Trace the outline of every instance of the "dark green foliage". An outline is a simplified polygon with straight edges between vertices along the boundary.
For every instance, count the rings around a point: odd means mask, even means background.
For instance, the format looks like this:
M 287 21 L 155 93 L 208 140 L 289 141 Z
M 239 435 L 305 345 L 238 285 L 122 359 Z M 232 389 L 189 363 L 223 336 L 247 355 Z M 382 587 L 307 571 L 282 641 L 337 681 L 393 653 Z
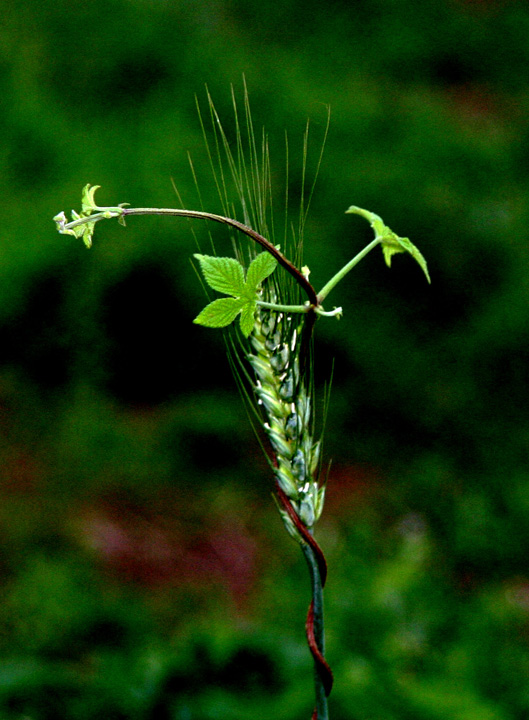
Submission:
M 282 533 L 269 497 L 270 474 L 244 416 L 219 335 L 191 323 L 205 302 L 189 259 L 197 249 L 185 219 L 129 218 L 126 231 L 113 220 L 97 228 L 105 237 L 89 254 L 76 239 L 57 235 L 51 218 L 59 207 L 76 207 L 82 184 L 101 182 L 99 201 L 175 207 L 172 176 L 188 207 L 200 208 L 185 152 L 192 151 L 205 210 L 221 211 L 209 172 L 193 96 L 207 83 L 227 133 L 231 127 L 230 81 L 239 89 L 246 73 L 256 129 L 265 124 L 270 136 L 277 243 L 283 239 L 284 127 L 289 131 L 290 207 L 296 209 L 301 193 L 302 136 L 307 115 L 311 117 L 307 183 L 316 166 L 329 103 L 332 111 L 329 138 L 305 230 L 305 259 L 317 288 L 372 238 L 366 222 L 343 213 L 352 204 L 374 210 L 424 252 L 433 280 L 429 287 L 411 258 L 396 256 L 390 273 L 376 254 L 366 259 L 331 295 L 329 303 L 344 306 L 344 319 L 317 321 L 319 381 L 337 356 L 325 451 L 334 460 L 318 537 L 330 563 L 326 602 L 328 656 L 336 677 L 329 714 L 335 720 L 525 720 L 528 715 L 529 630 L 528 343 L 528 136 L 529 10 L 525 2 L 402 1 L 177 3 L 145 0 L 79 3 L 29 0 L 6 9 L 2 19 L 1 98 L 0 469 L 1 485 L 0 716 L 8 720 L 151 720 L 235 720 L 257 716 L 295 720 L 311 716 L 312 669 L 302 638 L 308 591 L 303 563 Z M 231 254 L 230 235 L 222 228 L 211 228 L 219 255 Z M 204 252 L 210 252 L 207 228 L 195 226 Z

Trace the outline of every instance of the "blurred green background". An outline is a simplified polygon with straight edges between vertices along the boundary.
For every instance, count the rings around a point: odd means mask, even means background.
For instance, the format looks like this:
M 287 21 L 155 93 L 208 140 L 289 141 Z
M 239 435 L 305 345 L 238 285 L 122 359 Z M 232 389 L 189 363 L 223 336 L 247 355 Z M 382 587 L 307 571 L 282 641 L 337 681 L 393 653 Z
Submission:
M 322 384 L 335 357 L 333 399 L 328 420 L 326 456 L 333 459 L 326 507 L 317 533 L 330 567 L 326 596 L 328 658 L 336 674 L 330 709 L 333 720 L 521 720 L 529 717 L 529 633 L 528 320 L 529 6 L 513 0 L 378 0 L 259 3 L 249 0 L 93 0 L 89 2 L 27 0 L 4 4 L 0 29 L 0 276 L 0 470 L 1 476 L 0 717 L 4 720 L 240 720 L 251 717 L 302 720 L 312 712 L 312 669 L 303 629 L 310 591 L 301 553 L 282 528 L 270 496 L 271 480 L 231 377 L 220 334 L 191 324 L 203 304 L 203 292 L 188 260 L 196 247 L 187 221 L 131 217 L 126 230 L 111 222 L 97 228 L 94 250 L 55 232 L 52 215 L 78 207 L 83 184 L 100 184 L 99 203 L 175 207 L 173 177 L 188 207 L 197 207 L 186 152 L 193 155 L 207 209 L 221 210 L 207 166 L 195 104 L 207 85 L 229 132 L 231 113 L 230 83 L 240 94 L 245 73 L 256 125 L 268 131 L 280 206 L 284 176 L 284 131 L 289 133 L 291 206 L 300 202 L 303 128 L 312 119 L 307 176 L 313 175 L 330 105 L 331 128 L 306 230 L 306 261 L 318 288 L 372 236 L 366 222 L 343 213 L 351 203 L 371 209 L 419 246 L 430 264 L 431 288 L 410 258 L 396 257 L 390 273 L 379 256 L 369 256 L 329 299 L 346 310 L 343 320 L 317 324 L 318 379 Z M 227 236 L 215 228 L 220 247 Z

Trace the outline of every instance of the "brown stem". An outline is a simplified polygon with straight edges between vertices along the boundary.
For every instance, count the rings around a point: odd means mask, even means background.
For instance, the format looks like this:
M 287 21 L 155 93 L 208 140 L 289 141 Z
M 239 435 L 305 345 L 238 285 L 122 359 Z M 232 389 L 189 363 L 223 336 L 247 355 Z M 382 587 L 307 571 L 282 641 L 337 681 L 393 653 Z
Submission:
M 319 303 L 316 291 L 312 285 L 299 269 L 278 250 L 269 240 L 248 226 L 234 219 L 208 212 L 180 209 L 156 208 L 124 208 L 122 212 L 123 216 L 142 215 L 168 215 L 209 220 L 230 226 L 236 229 L 251 238 L 269 252 L 285 270 L 291 274 L 306 293 L 311 306 L 317 307 Z
M 306 621 L 306 632 L 309 648 L 313 658 L 317 677 L 316 684 L 316 694 L 317 704 L 312 716 L 312 720 L 328 718 L 326 697 L 330 694 L 333 683 L 333 673 L 324 656 L 323 619 L 321 601 L 321 591 L 325 583 L 327 572 L 327 566 L 323 552 L 307 528 L 301 521 L 289 498 L 276 481 L 276 490 L 279 501 L 284 509 L 288 514 L 305 543 L 302 548 L 310 568 L 313 585 L 313 598 L 310 604 Z M 316 596 L 318 600 L 319 614 L 318 623 L 315 618 L 315 600 Z
M 330 694 L 333 683 L 333 674 L 331 669 L 320 650 L 315 637 L 314 624 L 314 602 L 312 601 L 309 607 L 306 622 L 306 633 L 310 651 L 316 664 L 317 670 L 321 678 L 327 696 Z
M 305 317 L 303 334 L 300 352 L 300 371 L 303 376 L 307 368 L 310 351 L 310 342 L 316 318 L 314 310 L 320 304 L 316 291 L 305 275 L 267 239 L 252 228 L 234 219 L 208 212 L 183 209 L 161 208 L 129 208 L 122 208 L 122 216 L 143 215 L 164 215 L 209 220 L 230 226 L 246 235 L 260 245 L 276 259 L 278 263 L 292 276 L 307 295 L 310 305 Z
M 280 503 L 288 514 L 303 539 L 311 548 L 314 552 L 319 569 L 322 587 L 325 585 L 327 574 L 327 564 L 322 550 L 305 525 L 301 521 L 299 517 L 286 494 L 276 480 L 276 490 Z

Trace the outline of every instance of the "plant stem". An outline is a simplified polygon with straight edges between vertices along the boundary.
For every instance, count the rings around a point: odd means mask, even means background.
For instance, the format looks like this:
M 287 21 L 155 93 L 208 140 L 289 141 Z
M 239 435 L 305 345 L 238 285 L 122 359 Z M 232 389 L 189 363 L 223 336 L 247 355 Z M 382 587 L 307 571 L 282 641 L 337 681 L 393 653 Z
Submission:
M 262 308 L 266 310 L 272 310 L 278 312 L 296 313 L 298 314 L 303 313 L 307 313 L 311 308 L 310 304 L 306 305 L 286 305 L 267 302 L 265 301 L 257 300 L 257 305 Z
M 303 543 L 301 547 L 309 568 L 312 588 L 312 601 L 307 624 L 309 628 L 309 620 L 312 620 L 312 626 L 315 642 L 320 655 L 323 658 L 325 651 L 324 620 L 323 611 L 323 585 L 319 566 L 313 548 L 307 544 Z M 323 680 L 321 672 L 321 664 L 315 655 L 314 659 L 315 669 L 315 689 L 316 701 L 315 720 L 329 720 L 327 697 L 328 692 Z
M 377 237 L 372 241 L 337 273 L 329 281 L 317 295 L 318 301 L 320 304 L 329 293 L 343 278 L 347 273 L 351 270 L 375 247 L 382 242 L 382 237 Z
M 266 310 L 270 310 L 278 312 L 284 312 L 301 314 L 313 311 L 318 315 L 329 317 L 339 317 L 343 311 L 341 307 L 335 308 L 331 311 L 324 311 L 321 306 L 315 307 L 308 303 L 301 305 L 284 305 L 257 300 L 257 305 Z
M 267 239 L 248 226 L 234 219 L 207 212 L 182 209 L 154 208 L 122 208 L 122 216 L 143 215 L 164 215 L 193 218 L 215 221 L 232 227 L 245 234 L 259 244 L 276 259 L 283 268 L 292 275 L 308 296 L 310 305 L 317 307 L 319 303 L 315 289 L 299 269 L 292 263 Z

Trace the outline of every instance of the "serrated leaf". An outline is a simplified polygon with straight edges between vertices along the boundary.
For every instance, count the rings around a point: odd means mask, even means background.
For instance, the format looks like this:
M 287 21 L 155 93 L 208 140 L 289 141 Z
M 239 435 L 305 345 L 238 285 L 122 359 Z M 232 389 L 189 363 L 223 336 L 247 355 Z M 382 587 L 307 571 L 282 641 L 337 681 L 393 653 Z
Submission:
M 269 252 L 262 252 L 255 257 L 250 264 L 247 272 L 246 283 L 248 290 L 254 290 L 268 277 L 273 273 L 277 265 L 276 259 Z
M 220 298 L 207 305 L 193 321 L 194 323 L 213 328 L 225 327 L 235 320 L 237 316 L 248 302 L 248 301 L 242 298 Z
M 429 283 L 431 283 L 426 261 L 422 254 L 414 244 L 407 238 L 402 238 L 392 233 L 385 236 L 382 241 L 382 248 L 385 261 L 389 268 L 391 265 L 391 259 L 394 254 L 403 253 L 407 252 L 415 259 L 423 271 Z
M 240 320 L 241 333 L 247 338 L 249 337 L 254 327 L 255 321 L 255 316 L 256 302 L 247 302 L 242 309 Z
M 198 259 L 205 279 L 209 286 L 213 289 L 220 292 L 237 297 L 243 294 L 245 286 L 243 266 L 234 258 L 207 256 L 195 253 L 194 257 Z

